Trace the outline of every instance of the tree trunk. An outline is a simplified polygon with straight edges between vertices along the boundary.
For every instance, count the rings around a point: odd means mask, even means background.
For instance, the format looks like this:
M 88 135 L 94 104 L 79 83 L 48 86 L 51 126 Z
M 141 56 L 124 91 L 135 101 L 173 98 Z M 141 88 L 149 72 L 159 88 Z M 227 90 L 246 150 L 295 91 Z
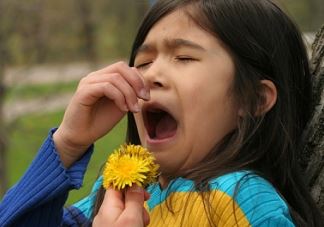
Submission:
M 7 141 L 3 116 L 3 106 L 4 94 L 5 88 L 3 83 L 4 73 L 4 65 L 1 59 L 3 58 L 2 50 L 1 46 L 2 44 L 1 33 L 0 36 L 0 197 L 5 193 L 8 187 L 7 169 L 6 162 L 7 145 Z
M 95 28 L 95 24 L 93 20 L 92 13 L 92 6 L 89 0 L 78 0 L 74 2 L 78 5 L 77 6 L 79 12 L 79 16 L 81 24 L 81 36 L 83 40 L 84 48 L 86 55 L 87 60 L 95 65 L 97 61 L 96 49 Z
M 6 46 L 7 35 L 5 31 L 5 26 L 1 17 L 2 14 L 3 16 L 4 11 L 3 2 L 0 2 L 0 196 L 2 196 L 6 191 L 8 187 L 8 182 L 6 170 L 6 161 L 7 141 L 5 132 L 5 128 L 3 114 L 3 107 L 4 93 L 5 89 L 3 80 L 4 78 L 4 69 L 8 55 L 7 57 L 7 44 Z
M 44 16 L 45 1 L 43 0 L 38 0 L 35 4 L 36 11 L 35 9 L 34 13 L 33 28 L 34 32 L 33 36 L 33 40 L 36 53 L 36 59 L 35 59 L 37 63 L 43 63 L 46 61 L 47 53 L 47 47 L 45 29 L 46 25 L 44 25 Z
M 301 164 L 305 172 L 306 179 L 307 183 L 310 188 L 313 197 L 320 208 L 324 213 L 324 24 L 316 36 L 315 40 L 312 46 L 312 56 L 310 64 L 311 68 L 311 73 L 313 77 L 313 107 L 312 116 L 304 133 L 305 148 L 304 148 L 301 159 Z

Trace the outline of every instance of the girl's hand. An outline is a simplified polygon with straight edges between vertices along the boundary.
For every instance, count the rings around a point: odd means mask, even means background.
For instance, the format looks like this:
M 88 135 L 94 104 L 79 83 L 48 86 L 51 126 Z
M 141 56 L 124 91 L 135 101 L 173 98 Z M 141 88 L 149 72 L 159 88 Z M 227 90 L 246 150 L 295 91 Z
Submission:
M 128 111 L 136 112 L 140 111 L 138 104 L 138 98 L 149 100 L 149 89 L 147 89 L 141 76 L 135 68 L 130 68 L 125 62 L 118 62 L 98 71 L 91 73 L 81 80 L 73 97 L 65 112 L 63 120 L 61 124 L 53 136 L 54 142 L 63 163 L 65 167 L 69 167 L 74 162 L 80 158 L 90 145 L 110 131 L 122 118 Z
M 136 227 L 141 227 L 149 225 L 149 216 L 146 210 L 143 206 L 145 200 L 149 199 L 149 194 L 140 187 L 136 185 L 134 185 L 126 191 L 125 196 L 123 196 L 122 192 L 111 189 L 107 190 L 102 204 L 97 215 L 95 217 L 93 223 L 94 227 L 108 226 L 115 227 L 129 227 L 127 226 Z

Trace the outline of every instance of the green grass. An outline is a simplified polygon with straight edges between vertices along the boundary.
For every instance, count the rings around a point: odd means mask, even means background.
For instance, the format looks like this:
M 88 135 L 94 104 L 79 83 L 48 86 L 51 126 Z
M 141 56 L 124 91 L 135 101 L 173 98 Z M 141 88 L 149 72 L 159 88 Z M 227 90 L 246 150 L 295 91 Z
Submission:
M 10 186 L 17 182 L 26 170 L 32 161 L 43 141 L 46 137 L 50 128 L 58 126 L 64 113 L 62 112 L 49 113 L 38 115 L 30 115 L 19 118 L 14 124 L 10 126 L 9 135 L 9 139 L 8 164 L 9 182 Z M 123 119 L 110 133 L 96 142 L 95 147 L 95 151 L 88 166 L 88 168 L 85 176 L 84 185 L 80 190 L 74 190 L 70 192 L 67 204 L 72 204 L 85 196 L 90 192 L 91 188 L 99 173 L 100 168 L 105 161 L 110 152 L 121 144 L 124 140 L 126 124 L 126 119 Z
M 18 86 L 8 87 L 7 89 L 6 96 L 6 100 L 10 102 L 12 102 L 16 100 L 38 98 L 42 96 L 51 96 L 55 95 L 59 93 L 72 92 L 76 89 L 78 82 L 79 81 L 70 81 L 72 82 L 58 83 L 49 84 L 35 85 L 28 85 Z

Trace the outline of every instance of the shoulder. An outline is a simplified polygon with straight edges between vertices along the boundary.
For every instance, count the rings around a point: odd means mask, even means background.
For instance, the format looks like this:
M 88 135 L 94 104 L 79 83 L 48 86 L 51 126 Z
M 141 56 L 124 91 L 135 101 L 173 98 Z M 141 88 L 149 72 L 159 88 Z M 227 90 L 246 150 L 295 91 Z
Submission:
M 236 195 L 247 197 L 249 197 L 251 194 L 256 195 L 260 193 L 265 193 L 265 192 L 269 193 L 273 195 L 278 195 L 275 188 L 265 179 L 250 171 L 238 171 L 236 172 L 232 172 L 213 179 L 209 181 L 209 185 L 211 190 L 220 190 L 226 193 L 232 197 Z
M 225 204 L 229 204 L 236 206 L 246 218 L 252 226 L 258 226 L 271 221 L 271 223 L 280 223 L 284 226 L 293 226 L 287 204 L 272 185 L 265 179 L 249 171 L 240 171 L 236 172 L 233 172 L 216 178 L 210 181 L 210 187 L 213 195 L 213 206 L 221 206 L 220 209 L 235 211 Z M 282 224 L 286 222 L 286 225 Z
M 294 226 L 289 215 L 289 210 L 285 202 L 276 191 L 274 187 L 267 181 L 261 177 L 248 171 L 237 171 L 212 179 L 209 183 L 210 191 L 201 193 L 196 190 L 194 181 L 182 178 L 178 178 L 173 180 L 166 189 L 161 189 L 158 183 L 149 186 L 147 189 L 151 196 L 146 205 L 150 213 L 155 211 L 160 215 L 160 211 L 155 207 L 160 207 L 160 209 L 168 210 L 165 201 L 172 197 L 172 204 L 180 209 L 184 203 L 188 211 L 193 210 L 191 217 L 195 217 L 199 214 L 200 217 L 208 217 L 203 212 L 204 210 L 210 214 L 213 221 L 218 226 L 234 226 L 238 224 L 241 226 Z

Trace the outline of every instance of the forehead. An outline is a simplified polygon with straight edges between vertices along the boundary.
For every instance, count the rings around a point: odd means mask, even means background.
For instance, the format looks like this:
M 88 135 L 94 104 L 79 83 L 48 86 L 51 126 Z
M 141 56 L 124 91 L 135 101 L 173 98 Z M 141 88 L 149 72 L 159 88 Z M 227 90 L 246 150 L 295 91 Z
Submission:
M 145 39 L 143 44 L 157 45 L 159 42 L 167 44 L 166 40 L 186 40 L 191 41 L 200 45 L 208 47 L 213 45 L 217 42 L 216 37 L 204 30 L 193 21 L 188 14 L 184 9 L 179 9 L 165 16 L 158 21 L 151 29 Z
M 151 29 L 149 33 L 153 32 L 157 30 L 168 31 L 174 29 L 184 28 L 185 31 L 185 28 L 197 26 L 194 22 L 189 16 L 188 12 L 186 10 L 182 9 L 178 9 L 166 15 L 159 19 Z

